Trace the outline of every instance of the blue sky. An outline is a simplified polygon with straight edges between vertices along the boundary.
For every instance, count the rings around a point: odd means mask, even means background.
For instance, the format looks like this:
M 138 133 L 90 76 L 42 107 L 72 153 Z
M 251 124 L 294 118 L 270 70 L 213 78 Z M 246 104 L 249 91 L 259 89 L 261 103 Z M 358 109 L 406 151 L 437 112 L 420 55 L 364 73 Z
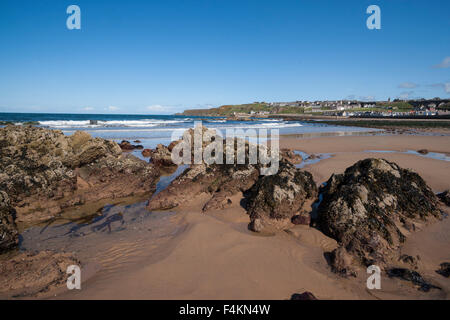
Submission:
M 287 0 L 271 1 L 223 0 L 185 1 L 163 0 L 158 1 L 80 0 L 0 0 L 0 111 L 7 112 L 130 113 L 173 113 L 184 109 L 261 101 L 280 101 L 355 98 L 375 99 L 450 96 L 450 1 L 423 1 L 405 0 L 371 1 L 360 0 L 350 1 Z M 68 30 L 66 26 L 66 7 L 76 3 L 81 9 L 81 30 Z M 381 9 L 381 30 L 368 30 L 366 26 L 366 7 L 376 3 Z

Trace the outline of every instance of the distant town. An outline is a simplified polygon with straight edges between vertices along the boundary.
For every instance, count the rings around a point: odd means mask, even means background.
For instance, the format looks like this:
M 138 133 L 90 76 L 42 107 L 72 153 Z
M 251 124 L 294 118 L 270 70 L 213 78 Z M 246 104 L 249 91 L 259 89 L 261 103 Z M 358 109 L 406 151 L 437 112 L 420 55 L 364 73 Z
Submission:
M 397 99 L 384 101 L 335 100 L 331 101 L 304 101 L 282 102 L 255 102 L 250 104 L 232 105 L 226 105 L 215 108 L 207 109 L 200 109 L 186 110 L 181 114 L 186 115 L 211 116 L 244 117 L 265 117 L 273 115 L 294 115 L 317 116 L 360 117 L 395 117 L 393 118 L 418 117 L 445 118 L 450 117 L 450 99 L 433 98 L 432 99 L 401 100 Z

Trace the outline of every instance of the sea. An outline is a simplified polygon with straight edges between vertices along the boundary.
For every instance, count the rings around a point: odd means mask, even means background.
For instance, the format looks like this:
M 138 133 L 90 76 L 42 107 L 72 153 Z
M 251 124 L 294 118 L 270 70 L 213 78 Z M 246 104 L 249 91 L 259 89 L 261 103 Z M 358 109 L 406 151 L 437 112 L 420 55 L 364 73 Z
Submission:
M 377 131 L 377 129 L 330 125 L 319 122 L 287 121 L 280 119 L 257 119 L 249 121 L 227 120 L 223 117 L 200 117 L 177 115 L 146 115 L 124 114 L 73 114 L 51 113 L 0 113 L 0 123 L 9 122 L 20 125 L 29 122 L 42 127 L 61 130 L 65 135 L 70 135 L 79 130 L 86 131 L 94 137 L 109 139 L 119 142 L 125 140 L 132 142 L 137 141 L 146 148 L 153 148 L 160 143 L 168 145 L 171 141 L 173 136 L 179 137 L 186 129 L 193 128 L 197 122 L 209 128 L 217 130 L 224 135 L 227 129 L 241 129 L 245 131 L 253 128 L 257 134 L 263 129 L 267 129 L 270 139 L 270 129 L 278 129 L 280 135 L 287 134 L 297 134 L 306 137 L 311 137 L 319 135 L 337 135 L 360 134 Z

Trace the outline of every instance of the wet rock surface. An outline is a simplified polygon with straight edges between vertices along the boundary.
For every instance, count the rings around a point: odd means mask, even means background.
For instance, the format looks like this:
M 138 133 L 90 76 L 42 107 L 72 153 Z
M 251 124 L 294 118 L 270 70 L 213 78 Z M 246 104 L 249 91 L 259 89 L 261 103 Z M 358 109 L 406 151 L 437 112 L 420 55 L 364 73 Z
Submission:
M 300 154 L 296 154 L 294 151 L 289 149 L 284 148 L 280 150 L 280 156 L 292 164 L 298 164 L 302 162 L 303 160 L 302 156 Z
M 19 241 L 17 228 L 14 220 L 15 218 L 15 211 L 10 202 L 8 195 L 4 191 L 0 191 L 0 254 L 17 246 Z
M 137 149 L 143 149 L 143 146 L 141 145 L 132 145 L 130 142 L 126 140 L 122 140 L 119 144 L 119 147 L 124 151 L 131 151 Z M 136 144 L 136 141 L 140 141 L 138 140 L 135 141 Z
M 66 272 L 68 266 L 73 265 L 81 266 L 80 261 L 70 253 L 57 253 L 50 251 L 43 251 L 39 252 L 22 252 L 7 260 L 0 263 L 0 296 L 5 293 L 7 298 L 29 297 L 38 295 L 52 289 L 65 286 L 68 275 Z
M 138 193 L 153 192 L 160 172 L 149 164 L 130 155 L 123 155 L 121 149 L 117 143 L 99 138 L 92 138 L 88 133 L 79 131 L 70 136 L 66 136 L 60 131 L 28 126 L 8 126 L 0 129 L 0 190 L 7 192 L 11 203 L 17 212 L 17 221 L 35 222 L 49 219 L 56 216 L 63 210 L 69 207 L 82 205 L 90 201 L 96 201 L 100 199 L 126 197 Z
M 450 206 L 450 190 L 447 190 L 437 195 L 440 200 L 445 204 L 448 206 Z
M 310 292 L 306 291 L 300 294 L 298 293 L 294 293 L 291 297 L 290 300 L 303 300 L 301 301 L 310 300 L 319 300 Z
M 273 175 L 261 176 L 246 194 L 247 204 L 247 208 L 251 221 L 259 219 L 262 224 L 280 229 L 290 225 L 293 218 L 301 212 L 306 201 L 315 199 L 317 195 L 317 188 L 312 176 L 309 172 L 298 169 L 289 162 L 282 160 L 279 165 L 279 169 L 277 173 Z M 249 228 L 253 231 L 258 231 L 253 228 Z
M 418 272 L 403 268 L 393 268 L 388 270 L 388 276 L 392 278 L 393 277 L 399 278 L 403 280 L 412 282 L 413 284 L 417 286 L 420 291 L 427 292 L 431 289 L 438 289 L 440 290 L 441 288 L 431 284 L 424 280 L 423 278 Z
M 171 153 L 171 152 L 168 147 L 165 146 L 161 144 L 158 144 L 156 148 L 152 150 L 150 150 L 149 154 L 151 158 L 150 162 L 158 166 L 175 166 L 175 165 L 172 160 Z
M 445 262 L 440 264 L 440 267 L 436 272 L 441 275 L 447 278 L 449 278 L 450 276 L 450 264 L 449 262 Z
M 415 221 L 423 222 L 430 218 L 440 218 L 441 214 L 438 208 L 438 199 L 419 175 L 409 170 L 401 168 L 396 164 L 383 159 L 364 159 L 346 169 L 344 174 L 332 175 L 324 187 L 320 189 L 323 199 L 318 208 L 317 227 L 324 233 L 337 241 L 357 262 L 366 266 L 376 264 L 381 267 L 385 266 L 387 257 L 393 250 L 398 248 L 405 240 L 404 229 Z M 342 269 L 342 266 L 333 266 L 338 270 Z

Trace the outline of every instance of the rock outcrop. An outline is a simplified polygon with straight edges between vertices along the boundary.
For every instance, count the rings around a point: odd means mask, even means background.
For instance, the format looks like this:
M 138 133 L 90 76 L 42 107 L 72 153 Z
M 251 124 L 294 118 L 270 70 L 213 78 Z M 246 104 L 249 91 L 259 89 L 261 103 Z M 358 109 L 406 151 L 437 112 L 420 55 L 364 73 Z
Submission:
M 302 156 L 299 154 L 297 154 L 293 151 L 289 149 L 285 148 L 284 148 L 280 150 L 280 156 L 292 164 L 300 164 L 303 160 Z
M 73 265 L 81 266 L 81 262 L 70 253 L 57 253 L 49 251 L 42 251 L 37 253 L 26 252 L 22 252 L 12 258 L 0 263 L 0 293 L 8 294 L 10 299 L 11 298 L 37 296 L 52 289 L 65 286 L 68 275 L 66 272 L 68 266 Z
M 0 191 L 0 254 L 11 249 L 12 249 L 18 245 L 18 233 L 16 225 L 14 220 L 15 218 L 15 211 L 10 202 L 8 195 L 4 191 Z
M 124 197 L 140 193 L 153 192 L 159 173 L 157 169 L 145 162 L 131 155 L 123 155 L 120 147 L 114 142 L 98 138 L 93 138 L 87 133 L 79 131 L 70 136 L 66 136 L 60 131 L 28 126 L 9 126 L 0 129 L 0 189 L 6 192 L 9 196 L 11 204 L 16 210 L 18 221 L 34 222 L 48 219 L 53 217 L 68 207 L 102 199 Z
M 248 214 L 250 215 L 251 222 L 248 229 L 257 232 L 261 231 L 261 227 L 271 226 L 280 229 L 290 225 L 293 217 L 300 214 L 306 201 L 315 199 L 317 195 L 317 187 L 310 173 L 296 168 L 289 162 L 282 160 L 279 165 L 279 171 L 274 175 L 262 176 L 258 180 L 246 194 Z
M 375 264 L 381 267 L 385 266 L 387 256 L 405 240 L 405 233 L 409 226 L 417 222 L 422 223 L 432 217 L 440 218 L 441 214 L 438 208 L 438 199 L 432 191 L 418 174 L 406 169 L 402 169 L 396 164 L 383 159 L 364 159 L 346 169 L 345 174 L 334 174 L 320 190 L 323 197 L 318 209 L 317 227 L 327 235 L 336 240 L 343 247 L 339 250 L 344 250 L 354 258 L 358 264 L 368 265 Z M 336 259 L 340 264 L 333 266 L 339 272 L 346 269 L 345 264 L 352 263 L 343 259 Z M 343 257 L 345 252 L 341 252 L 334 256 Z

